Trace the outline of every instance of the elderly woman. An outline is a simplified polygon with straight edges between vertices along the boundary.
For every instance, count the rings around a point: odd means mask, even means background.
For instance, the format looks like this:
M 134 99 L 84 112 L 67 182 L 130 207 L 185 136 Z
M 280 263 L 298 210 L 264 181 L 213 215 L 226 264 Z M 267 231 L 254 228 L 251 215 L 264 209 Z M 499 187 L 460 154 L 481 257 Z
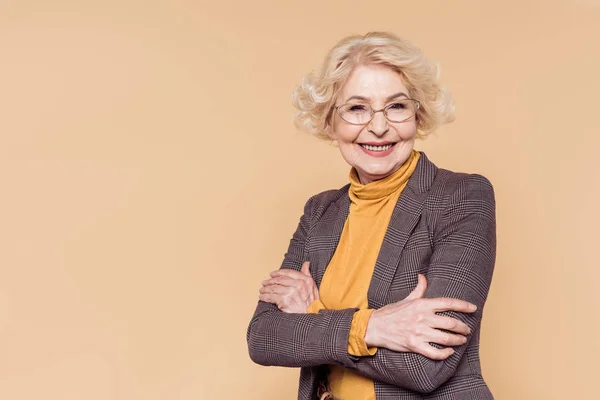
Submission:
M 414 149 L 414 143 L 453 118 L 453 102 L 438 82 L 438 72 L 413 45 L 392 34 L 375 32 L 343 39 L 329 52 L 319 72 L 304 79 L 294 95 L 298 127 L 336 143 L 345 161 L 351 166 L 348 185 L 316 194 L 308 200 L 280 269 L 271 273 L 260 289 L 260 300 L 248 329 L 247 338 L 251 360 L 262 365 L 301 367 L 299 399 L 451 399 L 494 399 L 482 376 L 478 351 L 481 319 L 494 268 L 496 247 L 495 200 L 492 185 L 483 175 L 454 172 L 437 167 L 424 153 Z

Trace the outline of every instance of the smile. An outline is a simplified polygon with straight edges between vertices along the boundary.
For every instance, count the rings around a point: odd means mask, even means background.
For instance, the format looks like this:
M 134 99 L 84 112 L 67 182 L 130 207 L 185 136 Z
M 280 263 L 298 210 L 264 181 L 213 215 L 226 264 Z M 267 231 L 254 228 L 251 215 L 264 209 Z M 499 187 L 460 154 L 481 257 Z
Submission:
M 356 143 L 360 148 L 363 152 L 370 156 L 379 158 L 386 157 L 395 151 L 395 145 L 399 142 L 386 142 L 376 143 L 373 142 L 369 143 Z
M 368 150 L 373 151 L 385 151 L 390 149 L 395 144 L 390 144 L 378 146 L 374 145 L 362 144 L 358 144 L 362 147 Z

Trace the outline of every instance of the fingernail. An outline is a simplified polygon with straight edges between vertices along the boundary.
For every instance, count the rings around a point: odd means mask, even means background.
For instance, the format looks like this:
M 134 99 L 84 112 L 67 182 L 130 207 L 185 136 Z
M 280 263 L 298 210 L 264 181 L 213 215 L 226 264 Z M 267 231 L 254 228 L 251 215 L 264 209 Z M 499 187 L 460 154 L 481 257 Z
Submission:
M 473 304 L 470 304 L 470 309 L 474 311 L 477 310 L 477 306 Z

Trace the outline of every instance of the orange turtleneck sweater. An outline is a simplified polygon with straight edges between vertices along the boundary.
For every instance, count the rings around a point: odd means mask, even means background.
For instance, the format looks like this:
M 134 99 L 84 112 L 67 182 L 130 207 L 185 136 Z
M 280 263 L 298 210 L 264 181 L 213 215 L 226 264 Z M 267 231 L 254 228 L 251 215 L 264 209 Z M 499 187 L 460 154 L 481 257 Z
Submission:
M 355 169 L 351 169 L 349 176 L 350 182 L 349 195 L 351 202 L 349 214 L 342 231 L 339 243 L 325 272 L 319 289 L 320 299 L 312 303 L 307 312 L 316 313 L 321 309 L 359 308 L 353 318 L 349 338 L 348 353 L 357 356 L 373 356 L 378 348 L 367 348 L 364 338 L 368 322 L 373 310 L 368 308 L 367 293 L 379 251 L 393 211 L 399 197 L 416 167 L 420 153 L 414 149 L 407 160 L 397 171 L 383 179 L 371 182 L 365 185 L 361 184 Z M 334 396 L 344 400 L 376 400 L 373 381 L 341 366 L 331 365 L 328 372 L 329 389 Z

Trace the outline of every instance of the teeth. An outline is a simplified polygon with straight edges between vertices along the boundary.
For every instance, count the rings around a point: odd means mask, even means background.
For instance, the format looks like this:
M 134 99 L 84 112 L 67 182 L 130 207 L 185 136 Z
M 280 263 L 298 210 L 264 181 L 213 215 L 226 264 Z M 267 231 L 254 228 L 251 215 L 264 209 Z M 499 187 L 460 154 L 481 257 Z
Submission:
M 385 151 L 389 149 L 394 145 L 390 144 L 382 146 L 365 145 L 367 144 L 363 145 L 362 146 L 368 150 L 373 151 Z

